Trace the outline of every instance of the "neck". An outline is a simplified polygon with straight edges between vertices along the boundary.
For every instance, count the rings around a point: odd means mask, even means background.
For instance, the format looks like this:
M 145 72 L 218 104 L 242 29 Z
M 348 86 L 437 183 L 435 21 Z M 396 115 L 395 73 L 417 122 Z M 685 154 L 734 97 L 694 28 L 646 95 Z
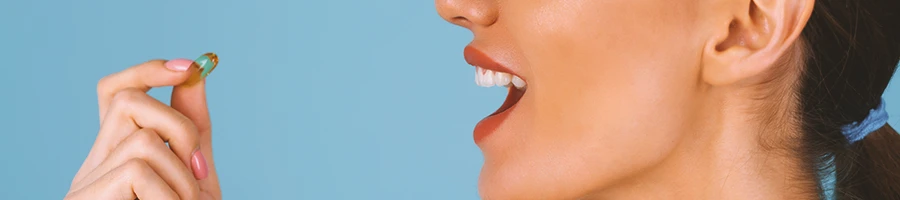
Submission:
M 597 199 L 812 199 L 816 198 L 816 185 L 815 178 L 811 176 L 804 176 L 803 162 L 795 150 L 799 148 L 798 143 L 785 141 L 796 141 L 797 128 L 786 128 L 780 116 L 764 120 L 747 114 L 748 108 L 738 105 L 754 105 L 731 99 L 720 98 L 704 104 L 704 110 L 693 127 L 698 127 L 687 134 L 673 153 L 659 164 L 633 177 L 629 178 L 596 193 Z M 772 127 L 775 123 L 783 126 Z

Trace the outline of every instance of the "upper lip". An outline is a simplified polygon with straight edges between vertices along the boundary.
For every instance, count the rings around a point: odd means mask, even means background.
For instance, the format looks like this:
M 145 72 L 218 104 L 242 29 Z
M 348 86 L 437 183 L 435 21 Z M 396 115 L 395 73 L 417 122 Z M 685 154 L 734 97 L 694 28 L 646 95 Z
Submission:
M 464 50 L 464 55 L 466 62 L 470 65 L 490 70 L 497 72 L 502 72 L 511 74 L 520 78 L 524 78 L 509 68 L 497 62 L 489 56 L 480 50 L 472 46 L 467 46 Z

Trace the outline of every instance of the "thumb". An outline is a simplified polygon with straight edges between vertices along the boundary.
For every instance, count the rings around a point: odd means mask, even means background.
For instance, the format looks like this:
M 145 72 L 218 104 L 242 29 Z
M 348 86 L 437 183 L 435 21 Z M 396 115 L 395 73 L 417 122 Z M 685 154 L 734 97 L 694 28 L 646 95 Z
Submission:
M 197 127 L 200 134 L 209 134 L 211 131 L 211 122 L 209 114 L 205 89 L 206 80 L 202 80 L 190 85 L 182 85 L 173 87 L 173 92 L 171 96 L 171 106 L 191 120 Z M 201 135 L 201 139 L 203 139 L 205 135 Z
M 206 135 L 201 135 L 201 142 L 208 142 L 209 134 L 211 131 L 211 122 L 208 109 L 205 88 L 206 82 L 205 78 L 216 66 L 218 62 L 217 55 L 208 53 L 195 60 L 192 68 L 194 71 L 188 81 L 183 84 L 174 87 L 171 97 L 171 106 L 176 110 L 180 112 L 192 121 L 198 128 L 198 132 Z

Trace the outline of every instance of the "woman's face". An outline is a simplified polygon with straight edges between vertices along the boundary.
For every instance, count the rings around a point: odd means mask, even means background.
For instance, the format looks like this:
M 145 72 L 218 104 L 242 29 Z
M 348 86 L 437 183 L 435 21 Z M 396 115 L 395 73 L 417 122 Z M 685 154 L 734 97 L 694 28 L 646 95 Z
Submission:
M 648 171 L 666 158 L 692 129 L 700 96 L 700 61 L 709 36 L 704 19 L 705 10 L 714 10 L 710 2 L 658 0 L 436 0 L 438 13 L 446 20 L 471 30 L 475 37 L 466 51 L 466 58 L 475 66 L 489 65 L 491 60 L 504 67 L 487 67 L 504 72 L 519 75 L 527 84 L 524 94 L 512 108 L 487 118 L 476 126 L 476 142 L 483 152 L 485 160 L 479 183 L 479 192 L 485 199 L 542 199 L 577 198 L 615 186 Z M 478 58 L 481 53 L 489 59 Z

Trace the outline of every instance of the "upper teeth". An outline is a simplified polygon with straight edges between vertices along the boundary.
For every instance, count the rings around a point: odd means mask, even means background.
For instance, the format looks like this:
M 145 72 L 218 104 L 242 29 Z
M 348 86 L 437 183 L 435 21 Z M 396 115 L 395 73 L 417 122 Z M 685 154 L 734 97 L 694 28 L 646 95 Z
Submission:
M 476 72 L 475 81 L 477 85 L 484 87 L 491 87 L 495 86 L 508 87 L 511 85 L 519 89 L 523 89 L 527 86 L 524 80 L 517 76 L 502 72 L 497 72 L 479 67 L 476 67 Z

